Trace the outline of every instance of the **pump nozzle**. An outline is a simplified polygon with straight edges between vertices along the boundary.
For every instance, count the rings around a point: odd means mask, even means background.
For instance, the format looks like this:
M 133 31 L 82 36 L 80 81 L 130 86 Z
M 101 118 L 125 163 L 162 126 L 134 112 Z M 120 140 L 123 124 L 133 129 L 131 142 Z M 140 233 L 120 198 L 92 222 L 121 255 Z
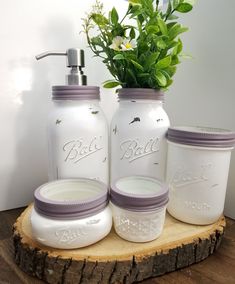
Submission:
M 40 54 L 36 56 L 36 59 L 39 60 L 45 57 L 50 56 L 66 56 L 67 58 L 67 67 L 71 68 L 70 72 L 71 73 L 66 76 L 68 85 L 86 85 L 87 83 L 87 79 L 86 75 L 83 74 L 82 68 L 85 67 L 84 56 L 84 50 L 76 48 L 71 48 L 66 51 L 67 52 L 55 51 L 51 51 Z

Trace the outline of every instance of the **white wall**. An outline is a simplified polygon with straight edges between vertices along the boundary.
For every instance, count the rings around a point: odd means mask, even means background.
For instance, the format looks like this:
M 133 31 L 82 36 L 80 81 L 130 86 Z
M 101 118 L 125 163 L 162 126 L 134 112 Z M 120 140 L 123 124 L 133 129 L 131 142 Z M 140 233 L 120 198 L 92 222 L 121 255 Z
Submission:
M 32 201 L 33 193 L 36 187 L 47 181 L 47 152 L 46 121 L 51 95 L 51 85 L 64 84 L 66 69 L 65 58 L 48 58 L 38 63 L 35 59 L 35 55 L 47 50 L 65 50 L 70 47 L 78 47 L 86 49 L 87 45 L 84 39 L 84 35 L 79 33 L 82 29 L 80 18 L 85 17 L 85 13 L 95 1 L 89 0 L 84 1 L 80 0 L 22 0 L 18 1 L 12 0 L 0 0 L 0 80 L 0 190 L 0 210 L 8 209 L 25 205 Z M 97 85 L 108 76 L 103 65 L 92 57 L 91 53 L 87 51 L 87 65 L 86 72 L 90 78 L 89 83 Z M 103 99 L 107 98 L 106 104 L 112 105 L 112 94 L 106 94 Z M 111 9 L 113 1 L 104 0 L 107 8 Z M 110 118 L 112 107 L 106 105 L 105 109 Z M 126 6 L 126 1 L 120 1 L 119 7 Z
M 0 14 L 0 36 L 1 40 L 0 51 L 0 132 L 0 172 L 1 188 L 0 210 L 21 206 L 28 203 L 32 198 L 32 194 L 35 188 L 47 180 L 47 158 L 46 119 L 50 98 L 50 86 L 64 83 L 65 63 L 63 58 L 48 58 L 41 62 L 36 62 L 33 57 L 42 51 L 54 49 L 64 50 L 70 47 L 77 46 L 86 49 L 87 65 L 85 70 L 91 85 L 99 85 L 104 81 L 111 78 L 105 68 L 99 60 L 93 58 L 91 53 L 86 47 L 84 35 L 80 34 L 81 26 L 81 19 L 94 1 L 88 0 L 34 0 L 9 1 L 0 0 L 1 7 Z M 190 31 L 184 35 L 185 49 L 194 56 L 194 60 L 184 61 L 178 70 L 173 86 L 167 94 L 166 108 L 173 124 L 196 124 L 235 129 L 235 121 L 233 113 L 233 108 L 235 100 L 235 88 L 233 82 L 235 57 L 234 53 L 235 47 L 233 12 L 235 8 L 235 1 L 231 0 L 224 1 L 214 0 L 199 0 L 192 13 L 183 16 L 183 22 L 190 27 Z M 102 106 L 109 120 L 117 106 L 116 97 L 113 90 L 102 90 Z M 235 171 L 235 154 L 233 154 L 228 187 L 229 191 L 228 206 L 235 203 L 235 175 L 231 174 Z M 104 0 L 106 7 L 111 8 L 114 4 L 121 12 L 127 4 L 125 0 L 116 1 Z M 226 210 L 230 216 L 232 211 Z

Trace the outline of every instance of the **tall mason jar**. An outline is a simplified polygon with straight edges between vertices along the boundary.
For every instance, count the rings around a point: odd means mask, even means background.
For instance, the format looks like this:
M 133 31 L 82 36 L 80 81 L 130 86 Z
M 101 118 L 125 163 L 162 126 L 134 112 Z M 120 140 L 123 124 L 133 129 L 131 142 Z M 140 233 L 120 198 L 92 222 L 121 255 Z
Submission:
M 137 175 L 154 177 L 161 181 L 165 180 L 166 157 L 167 151 L 166 133 L 170 124 L 169 119 L 163 107 L 164 94 L 159 91 L 153 89 L 131 88 L 124 88 L 119 90 L 118 94 L 119 102 L 119 107 L 113 117 L 111 124 L 111 180 L 112 182 L 121 177 L 133 175 Z
M 108 184 L 109 179 L 108 156 L 108 127 L 106 119 L 102 110 L 99 105 L 100 97 L 98 87 L 82 86 L 75 86 L 54 86 L 52 97 L 53 103 L 51 111 L 49 115 L 48 127 L 49 147 L 49 180 L 63 179 L 83 177 L 98 180 Z

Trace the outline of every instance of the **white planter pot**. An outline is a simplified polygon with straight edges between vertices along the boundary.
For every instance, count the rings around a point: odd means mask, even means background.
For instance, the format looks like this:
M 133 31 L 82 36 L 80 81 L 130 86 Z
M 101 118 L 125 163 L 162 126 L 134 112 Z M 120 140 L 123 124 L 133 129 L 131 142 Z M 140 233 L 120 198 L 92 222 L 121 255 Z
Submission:
M 113 117 L 111 125 L 111 181 L 115 181 L 117 178 L 132 175 L 144 175 L 154 177 L 162 181 L 165 179 L 165 169 L 166 161 L 167 145 L 165 136 L 170 123 L 167 115 L 162 106 L 162 96 L 159 92 L 149 89 L 121 89 L 119 92 L 119 107 Z

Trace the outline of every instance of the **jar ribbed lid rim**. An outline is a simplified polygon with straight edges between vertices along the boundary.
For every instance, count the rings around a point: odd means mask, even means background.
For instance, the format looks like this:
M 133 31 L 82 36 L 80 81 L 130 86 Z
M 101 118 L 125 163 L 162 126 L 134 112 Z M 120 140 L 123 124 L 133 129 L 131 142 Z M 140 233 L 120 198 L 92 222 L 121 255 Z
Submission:
M 139 99 L 146 100 L 144 99 L 151 100 L 155 100 L 164 101 L 164 93 L 160 90 L 149 88 L 120 88 L 122 89 L 118 89 L 118 97 L 121 99 Z
M 51 87 L 53 91 L 58 90 L 92 90 L 99 91 L 100 88 L 97 86 L 92 86 L 86 85 L 82 86 L 78 85 L 56 85 Z
M 100 99 L 100 88 L 96 86 L 90 86 L 66 85 L 60 85 L 58 86 L 53 86 L 52 89 L 52 96 L 53 100 L 83 100 Z
M 168 203 L 168 189 L 167 185 L 154 178 L 145 176 L 129 176 L 123 177 L 118 179 L 111 184 L 110 193 L 110 200 L 113 204 L 125 209 L 129 210 L 147 212 L 145 211 L 150 211 L 155 210 L 162 207 Z M 143 186 L 143 193 L 139 194 L 140 193 L 129 192 L 120 187 L 120 182 L 126 182 L 126 186 L 128 186 L 127 183 L 131 181 L 137 182 L 146 182 L 146 187 Z M 150 184 L 151 182 L 154 187 L 151 189 L 152 193 L 144 192 Z
M 191 145 L 210 147 L 233 147 L 235 143 L 235 132 L 230 130 L 219 128 L 208 127 L 196 126 L 177 126 L 175 127 L 171 127 L 168 129 L 167 138 L 169 141 L 179 143 Z
M 84 218 L 95 214 L 103 210 L 107 206 L 108 202 L 108 190 L 107 186 L 103 183 L 99 181 L 93 180 L 86 178 L 79 178 L 77 179 L 73 179 L 59 180 L 51 182 L 44 184 L 35 190 L 34 195 L 34 206 L 36 211 L 40 214 L 47 215 L 45 216 L 61 219 L 65 219 Z M 63 193 L 65 197 L 68 194 L 75 194 L 76 198 L 66 197 L 63 198 Z M 86 193 L 88 195 L 86 198 Z

